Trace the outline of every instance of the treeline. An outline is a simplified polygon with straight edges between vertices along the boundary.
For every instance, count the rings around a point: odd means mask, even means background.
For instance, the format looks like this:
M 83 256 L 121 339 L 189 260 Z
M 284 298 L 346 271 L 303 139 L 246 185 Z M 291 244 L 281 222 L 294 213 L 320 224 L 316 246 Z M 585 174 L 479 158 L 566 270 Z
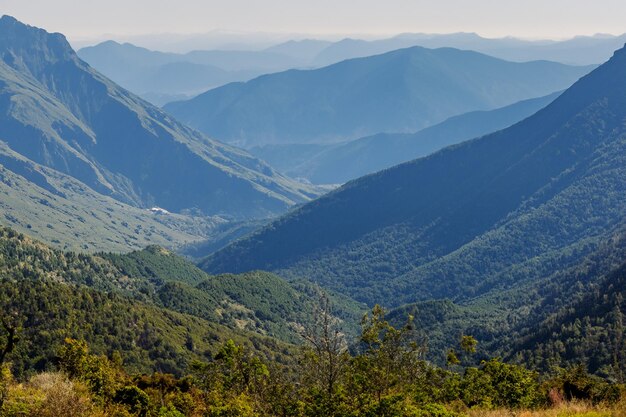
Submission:
M 587 374 L 583 367 L 572 367 L 547 377 L 517 365 L 505 363 L 495 358 L 472 365 L 477 340 L 470 336 L 463 336 L 457 348 L 448 350 L 448 367 L 437 367 L 424 360 L 424 346 L 416 342 L 410 317 L 405 326 L 397 328 L 389 324 L 382 308 L 377 306 L 362 319 L 362 331 L 357 344 L 349 348 L 331 313 L 328 302 L 322 300 L 320 309 L 316 312 L 315 325 L 303 331 L 308 343 L 297 355 L 297 360 L 288 365 L 262 358 L 243 346 L 229 339 L 206 361 L 195 361 L 190 365 L 186 376 L 180 377 L 162 373 L 130 375 L 122 369 L 123 358 L 118 355 L 109 357 L 92 354 L 85 342 L 67 338 L 57 353 L 57 372 L 37 374 L 27 382 L 19 383 L 12 379 L 9 366 L 3 364 L 0 388 L 0 416 L 159 416 L 163 417 L 198 416 L 388 416 L 445 417 L 462 416 L 476 409 L 486 410 L 500 408 L 513 410 L 536 409 L 575 399 L 598 403 L 624 405 L 624 387 Z M 9 343 L 19 343 L 19 335 L 8 333 L 12 326 L 5 319 L 2 350 L 8 353 Z

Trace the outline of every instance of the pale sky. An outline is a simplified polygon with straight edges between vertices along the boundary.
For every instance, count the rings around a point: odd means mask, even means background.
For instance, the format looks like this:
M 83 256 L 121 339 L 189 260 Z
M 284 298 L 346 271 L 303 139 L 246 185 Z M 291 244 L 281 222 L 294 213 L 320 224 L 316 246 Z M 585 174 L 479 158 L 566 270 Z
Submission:
M 65 34 L 70 40 L 99 39 L 158 33 L 204 33 L 216 30 L 244 32 L 298 33 L 316 35 L 347 35 L 354 34 L 389 35 L 406 32 L 443 33 L 458 32 L 476 32 L 486 37 L 517 36 L 515 37 L 561 39 L 579 35 L 602 33 L 620 34 L 626 32 L 626 0 L 370 0 L 109 0 L 0 0 L 0 14 L 9 14 L 29 24 Z

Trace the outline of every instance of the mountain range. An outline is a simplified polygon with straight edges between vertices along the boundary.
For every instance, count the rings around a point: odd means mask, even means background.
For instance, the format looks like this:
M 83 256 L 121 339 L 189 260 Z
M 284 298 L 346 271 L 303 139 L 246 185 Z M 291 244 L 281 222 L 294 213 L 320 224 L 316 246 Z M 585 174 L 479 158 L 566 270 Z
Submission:
M 303 143 L 334 143 L 383 132 L 410 133 L 443 121 L 449 117 L 471 111 L 492 109 L 564 89 L 589 71 L 590 67 L 577 67 L 548 62 L 511 63 L 474 52 L 445 48 L 433 50 L 414 47 L 371 57 L 349 60 L 316 70 L 294 70 L 262 76 L 245 83 L 233 83 L 211 90 L 188 101 L 170 103 L 164 107 L 166 111 L 189 125 L 223 141 L 248 148 L 268 144 Z
M 312 35 L 284 35 L 274 36 L 270 34 L 248 33 L 230 34 L 214 32 L 189 36 L 172 34 L 116 37 L 119 43 L 128 43 L 149 49 L 184 54 L 190 51 L 259 51 L 276 53 L 296 60 L 306 67 L 326 66 L 343 60 L 374 55 L 414 46 L 433 48 L 449 47 L 480 52 L 502 59 L 521 62 L 537 60 L 549 60 L 575 65 L 584 65 L 599 64 L 605 61 L 626 42 L 626 34 L 615 35 L 599 33 L 594 35 L 580 35 L 572 38 L 559 40 L 541 39 L 535 40 L 512 37 L 490 38 L 469 32 L 447 33 L 403 33 L 390 37 L 368 39 L 355 37 L 319 39 Z M 76 45 L 83 49 L 87 43 L 79 41 Z
M 78 51 L 79 57 L 103 74 L 123 87 L 158 105 L 177 99 L 187 98 L 201 93 L 212 88 L 236 81 L 245 81 L 266 73 L 281 71 L 302 65 L 302 61 L 285 54 L 269 51 L 223 51 L 219 50 L 209 51 L 194 51 L 182 54 L 153 51 L 127 43 L 122 44 L 112 41 L 107 41 L 97 45 L 83 48 Z
M 134 373 L 153 372 L 183 374 L 194 361 L 211 361 L 218 346 L 231 339 L 275 363 L 290 363 L 307 330 L 320 318 L 328 319 L 353 350 L 360 350 L 353 340 L 364 311 L 379 303 L 391 308 L 387 316 L 366 316 L 362 324 L 404 326 L 409 316 L 414 318 L 413 332 L 428 345 L 427 359 L 440 363 L 463 334 L 480 340 L 476 360 L 496 355 L 543 371 L 582 360 L 598 376 L 617 378 L 626 365 L 623 319 L 626 293 L 626 48 L 616 51 L 612 58 L 563 92 L 520 102 L 516 100 L 566 87 L 589 69 L 546 62 L 510 63 L 469 51 L 415 47 L 308 71 L 289 71 L 217 89 L 230 120 L 211 119 L 215 126 L 233 128 L 234 140 L 249 146 L 272 142 L 304 174 L 319 182 L 349 182 L 310 202 L 326 189 L 290 179 L 243 150 L 210 139 L 119 86 L 80 60 L 61 34 L 51 34 L 4 16 L 0 21 L 0 221 L 28 234 L 0 227 L 0 313 L 21 321 L 21 341 L 11 357 L 12 370 L 18 378 L 53 368 L 58 349 L 66 337 L 87 341 L 95 353 L 107 356 Z M 298 54 L 304 61 L 333 45 L 308 41 L 277 46 L 273 53 Z M 176 246 L 195 258 L 211 251 L 197 266 L 158 245 Z M 354 137 L 365 120 L 376 135 L 336 144 L 340 137 Z M 235 121 L 261 135 L 254 140 L 234 130 Z M 400 131 L 430 126 L 413 134 L 378 133 L 393 124 Z M 329 316 L 319 310 L 327 298 L 333 306 Z M 328 114 L 307 119 L 314 108 L 323 108 Z M 295 117 L 284 126 L 277 122 L 288 114 Z M 382 168 L 387 169 L 355 179 L 351 177 Z M 426 155 L 390 168 L 396 161 Z M 295 130 L 293 120 L 309 122 Z M 450 84 L 454 91 L 440 94 Z
M 626 34 L 615 36 L 608 35 L 580 36 L 565 40 L 525 40 L 512 37 L 498 38 L 486 38 L 474 33 L 429 34 L 419 33 L 404 33 L 391 38 L 375 40 L 366 40 L 350 38 L 343 39 L 328 46 L 317 54 L 311 64 L 315 66 L 327 65 L 347 59 L 370 56 L 387 52 L 398 49 L 416 46 L 431 48 L 451 47 L 466 50 L 472 50 L 509 61 L 522 62 L 541 60 L 554 61 L 574 65 L 584 65 L 599 64 L 607 60 L 614 50 L 618 49 L 626 43 Z
M 368 40 L 349 38 L 336 41 L 309 39 L 291 40 L 258 50 L 258 45 L 239 45 L 238 49 L 229 49 L 235 45 L 197 44 L 186 53 L 158 52 L 169 48 L 167 39 L 161 39 L 161 43 L 147 42 L 155 51 L 126 42 L 105 41 L 96 45 L 81 48 L 78 53 L 81 58 L 102 73 L 124 87 L 157 105 L 163 105 L 171 101 L 182 100 L 231 82 L 246 81 L 263 74 L 297 68 L 318 68 L 334 64 L 344 60 L 381 54 L 395 50 L 416 46 L 431 48 L 449 47 L 475 51 L 506 60 L 520 62 L 539 60 L 553 61 L 573 65 L 588 65 L 599 64 L 609 58 L 614 50 L 620 48 L 626 41 L 626 35 L 612 36 L 607 35 L 581 36 L 561 41 L 542 40 L 532 41 L 508 37 L 491 39 L 473 33 L 434 34 L 407 33 L 384 39 Z M 136 39 L 143 45 L 147 40 Z
M 340 188 L 278 219 L 259 231 L 230 245 L 207 258 L 201 266 L 211 272 L 235 272 L 259 269 L 274 271 L 285 277 L 304 277 L 364 302 L 398 306 L 405 303 L 445 298 L 461 303 L 496 291 L 500 294 L 575 266 L 605 242 L 613 240 L 626 214 L 624 173 L 626 100 L 626 49 L 620 49 L 608 62 L 581 79 L 546 107 L 527 119 L 504 130 L 453 146 L 426 157 L 352 181 Z

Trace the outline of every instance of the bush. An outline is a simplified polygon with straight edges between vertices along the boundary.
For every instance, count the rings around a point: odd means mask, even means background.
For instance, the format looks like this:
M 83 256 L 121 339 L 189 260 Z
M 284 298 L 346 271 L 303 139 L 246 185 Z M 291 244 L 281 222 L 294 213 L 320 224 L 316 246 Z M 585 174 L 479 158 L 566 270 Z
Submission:
M 584 365 L 578 365 L 560 370 L 559 374 L 554 378 L 546 382 L 544 386 L 544 390 L 553 392 L 557 392 L 564 398 L 569 401 L 574 400 L 581 400 L 590 401 L 596 404 L 601 402 L 606 403 L 613 404 L 618 402 L 622 396 L 622 392 L 619 385 L 609 383 L 601 378 L 589 374 Z
M 483 362 L 481 368 L 468 368 L 461 382 L 461 399 L 470 407 L 477 406 L 485 408 L 500 407 L 513 408 L 535 408 L 543 402 L 543 397 L 538 380 L 538 374 L 520 366 L 503 363 L 496 359 Z
M 135 413 L 142 417 L 146 415 L 148 411 L 150 403 L 150 397 L 142 390 L 135 386 L 126 386 L 118 389 L 114 397 L 114 401 L 120 404 L 126 405 L 132 413 Z
M 91 400 L 89 391 L 84 385 L 70 381 L 60 373 L 43 373 L 32 378 L 28 384 L 13 385 L 2 412 L 2 417 L 62 417 L 100 417 L 105 415 Z

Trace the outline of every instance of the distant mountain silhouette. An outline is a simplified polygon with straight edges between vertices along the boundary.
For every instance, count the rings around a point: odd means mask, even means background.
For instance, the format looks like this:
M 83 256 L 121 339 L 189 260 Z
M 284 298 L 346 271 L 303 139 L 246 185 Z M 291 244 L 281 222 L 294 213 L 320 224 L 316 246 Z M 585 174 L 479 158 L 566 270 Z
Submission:
M 250 149 L 252 153 L 293 178 L 304 178 L 314 183 L 323 184 L 339 184 L 434 152 L 447 146 L 503 129 L 526 118 L 547 105 L 561 93 L 556 93 L 544 97 L 522 101 L 506 107 L 488 111 L 476 111 L 453 117 L 441 123 L 412 134 L 379 134 L 336 145 L 271 145 Z
M 97 45 L 80 49 L 78 55 L 93 67 L 120 85 L 158 105 L 181 97 L 186 98 L 234 81 L 245 81 L 265 73 L 279 71 L 302 65 L 301 61 L 286 55 L 270 51 L 195 51 L 184 54 L 167 53 L 150 50 L 127 43 L 122 44 L 112 41 L 107 41 Z
M 312 39 L 292 40 L 275 45 L 260 51 L 222 51 L 212 50 L 181 54 L 153 51 L 127 43 L 122 44 L 112 41 L 107 41 L 97 45 L 83 48 L 78 51 L 79 56 L 99 71 L 121 85 L 157 105 L 189 98 L 207 90 L 232 82 L 249 80 L 263 74 L 298 68 L 319 68 L 350 59 L 386 53 L 394 50 L 416 46 L 431 48 L 449 47 L 466 50 L 472 50 L 506 60 L 518 62 L 545 60 L 574 65 L 599 64 L 609 58 L 613 52 L 626 42 L 626 35 L 616 36 L 581 36 L 562 41 L 529 41 L 509 37 L 490 39 L 471 33 L 433 34 L 407 33 L 390 38 L 376 40 L 344 39 L 336 42 Z
M 440 122 L 452 116 L 475 110 L 488 110 L 526 99 L 545 95 L 567 87 L 581 76 L 589 71 L 590 67 L 575 67 L 549 62 L 511 63 L 473 52 L 446 48 L 434 50 L 414 47 L 371 57 L 351 60 L 316 70 L 301 71 L 295 70 L 263 76 L 245 83 L 233 83 L 207 92 L 188 101 L 170 103 L 164 107 L 171 114 L 195 128 L 224 141 L 246 147 L 268 144 L 301 143 L 335 143 L 382 132 L 409 133 Z
M 305 39 L 303 40 L 291 40 L 265 49 L 265 51 L 279 54 L 297 59 L 303 64 L 309 65 L 313 64 L 313 60 L 323 51 L 334 43 L 329 41 L 310 39 Z
M 615 49 L 619 49 L 626 41 L 626 34 L 619 36 L 580 36 L 562 41 L 529 41 L 510 37 L 489 39 L 473 33 L 432 34 L 406 33 L 391 38 L 369 41 L 349 38 L 333 43 L 323 50 L 309 63 L 313 66 L 323 66 L 349 59 L 369 56 L 407 47 L 418 46 L 429 48 L 449 47 L 480 52 L 502 59 L 520 62 L 539 60 L 546 60 L 575 65 L 582 65 L 599 64 L 607 60 Z

